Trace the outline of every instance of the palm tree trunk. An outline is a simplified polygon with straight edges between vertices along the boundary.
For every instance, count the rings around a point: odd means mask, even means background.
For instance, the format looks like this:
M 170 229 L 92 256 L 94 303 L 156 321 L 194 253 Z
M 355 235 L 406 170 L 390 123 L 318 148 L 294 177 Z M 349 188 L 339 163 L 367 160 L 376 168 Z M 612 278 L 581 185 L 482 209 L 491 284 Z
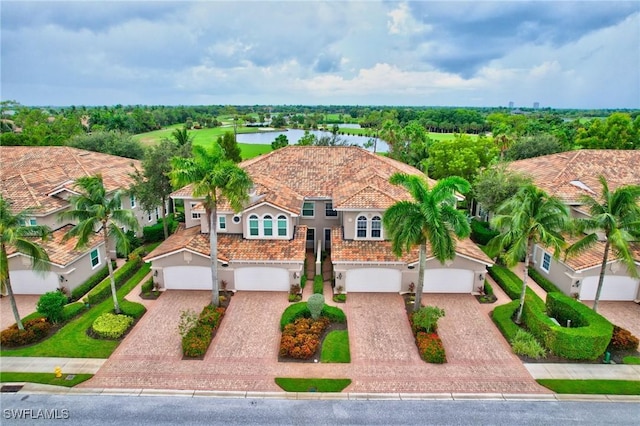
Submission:
M 604 280 L 607 262 L 608 260 L 608 255 L 610 247 L 610 242 L 607 240 L 604 251 L 603 259 L 601 267 L 597 289 L 593 306 L 593 312 L 597 312 L 598 303 L 600 298 Z
M 528 270 L 529 269 L 530 259 L 532 255 L 532 250 L 533 246 L 532 241 L 528 243 L 527 251 L 524 264 L 524 268 L 523 283 L 521 291 L 520 299 L 520 303 L 517 315 L 515 321 L 516 324 L 521 324 L 522 318 L 523 309 L 525 301 L 526 290 L 527 286 Z
M 212 306 L 219 307 L 219 285 L 218 281 L 217 258 L 217 233 L 216 227 L 217 207 L 215 202 L 209 213 L 209 224 L 210 246 L 211 266 L 212 288 Z
M 114 309 L 117 315 L 121 313 L 121 311 L 118 303 L 115 282 L 115 280 L 112 263 L 110 257 L 108 253 L 109 242 L 108 237 L 108 233 L 106 224 L 103 224 L 103 234 L 106 253 L 105 259 L 107 263 L 110 281 L 112 296 L 114 304 Z
M 2 278 L 4 278 L 4 286 L 7 291 L 15 321 L 19 330 L 24 330 L 24 327 L 20 317 L 14 295 L 11 287 L 9 271 L 8 266 L 8 260 L 6 252 L 6 248 L 4 243 L 2 243 L 1 250 L 1 255 L 2 257 L 1 262 L 3 266 L 3 272 L 6 272 L 6 276 Z
M 413 311 L 416 312 L 421 308 L 421 302 L 423 291 L 425 273 L 426 265 L 426 241 L 420 245 L 419 256 L 419 271 L 418 282 L 416 287 L 416 291 L 414 303 Z

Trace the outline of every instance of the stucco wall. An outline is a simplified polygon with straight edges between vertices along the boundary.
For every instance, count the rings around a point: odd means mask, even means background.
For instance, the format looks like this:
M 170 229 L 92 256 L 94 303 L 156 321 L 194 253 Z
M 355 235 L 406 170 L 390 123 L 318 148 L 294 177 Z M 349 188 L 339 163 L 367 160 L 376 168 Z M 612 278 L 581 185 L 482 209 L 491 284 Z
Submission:
M 341 222 L 342 213 L 339 211 L 337 216 L 326 216 L 325 203 L 332 200 L 306 200 L 315 202 L 314 217 L 306 217 L 300 216 L 298 220 L 298 224 L 308 226 L 306 227 L 315 229 L 315 235 L 314 252 L 317 247 L 318 240 L 322 241 L 322 251 L 327 249 L 324 236 L 325 229 L 330 229 L 335 226 L 338 226 Z

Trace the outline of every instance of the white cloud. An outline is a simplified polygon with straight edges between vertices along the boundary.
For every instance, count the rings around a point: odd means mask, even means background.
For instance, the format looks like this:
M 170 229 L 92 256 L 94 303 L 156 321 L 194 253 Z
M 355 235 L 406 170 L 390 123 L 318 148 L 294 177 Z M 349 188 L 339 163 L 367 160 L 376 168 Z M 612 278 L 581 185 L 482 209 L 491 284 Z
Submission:
M 414 19 L 408 7 L 407 3 L 400 3 L 397 8 L 387 13 L 390 19 L 387 24 L 389 34 L 398 35 L 409 35 L 431 31 L 431 26 L 423 24 Z

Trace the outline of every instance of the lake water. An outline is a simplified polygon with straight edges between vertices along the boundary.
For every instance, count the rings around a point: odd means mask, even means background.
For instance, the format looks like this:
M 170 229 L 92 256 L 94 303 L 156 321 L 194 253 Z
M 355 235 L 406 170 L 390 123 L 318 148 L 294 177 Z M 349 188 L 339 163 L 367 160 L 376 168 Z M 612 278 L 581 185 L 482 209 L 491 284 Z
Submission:
M 237 134 L 237 141 L 241 143 L 256 144 L 270 144 L 280 135 L 286 135 L 290 145 L 296 144 L 304 135 L 305 131 L 298 129 L 289 129 L 286 131 L 276 131 L 256 133 Z M 354 145 L 363 146 L 371 138 L 363 136 L 339 135 L 340 138 L 345 140 L 349 143 Z M 388 146 L 385 141 L 378 138 L 376 152 L 388 152 Z M 309 131 L 319 138 L 323 136 L 332 136 L 331 132 L 317 131 Z M 373 147 L 368 150 L 373 151 Z

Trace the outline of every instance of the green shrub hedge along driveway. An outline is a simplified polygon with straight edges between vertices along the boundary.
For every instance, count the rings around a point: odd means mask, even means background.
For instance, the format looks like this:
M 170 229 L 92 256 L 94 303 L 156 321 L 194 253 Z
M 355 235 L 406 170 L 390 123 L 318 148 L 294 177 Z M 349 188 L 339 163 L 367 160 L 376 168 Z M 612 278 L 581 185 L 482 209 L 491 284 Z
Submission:
M 113 299 L 108 299 L 92 307 L 82 315 L 68 323 L 49 338 L 32 346 L 9 350 L 1 350 L 0 356 L 51 357 L 86 358 L 108 358 L 121 342 L 114 340 L 108 340 L 94 339 L 88 336 L 86 332 L 91 326 L 96 318 L 106 312 L 114 311 Z M 140 304 L 122 300 L 150 271 L 150 264 L 144 264 L 117 292 L 118 300 L 125 302 L 121 304 L 122 313 L 140 317 L 146 309 Z

